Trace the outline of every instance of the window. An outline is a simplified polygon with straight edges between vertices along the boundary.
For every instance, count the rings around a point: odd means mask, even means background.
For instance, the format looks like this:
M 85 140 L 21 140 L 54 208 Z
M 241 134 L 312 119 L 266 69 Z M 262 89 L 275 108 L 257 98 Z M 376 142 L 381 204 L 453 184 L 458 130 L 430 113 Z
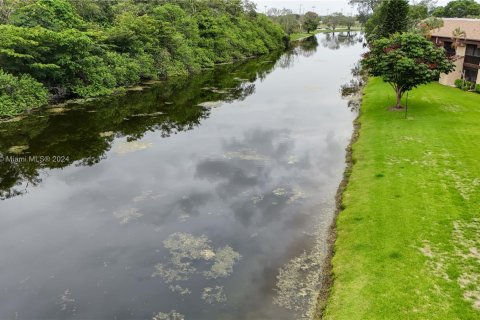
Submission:
M 468 44 L 466 50 L 466 54 L 467 56 L 471 56 L 480 57 L 480 48 L 476 45 Z
M 445 41 L 444 44 L 444 49 L 446 50 L 447 56 L 454 56 L 456 53 L 456 49 L 452 46 L 452 42 Z
M 476 83 L 478 74 L 478 69 L 470 68 L 464 68 L 464 79 L 471 82 Z

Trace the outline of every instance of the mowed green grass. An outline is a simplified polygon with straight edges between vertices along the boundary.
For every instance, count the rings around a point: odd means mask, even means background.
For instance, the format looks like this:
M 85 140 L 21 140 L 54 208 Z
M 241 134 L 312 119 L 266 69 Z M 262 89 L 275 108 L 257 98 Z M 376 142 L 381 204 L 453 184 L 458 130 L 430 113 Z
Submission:
M 354 164 L 343 200 L 344 210 L 340 213 L 337 223 L 337 237 L 333 261 L 334 283 L 324 319 L 480 319 L 480 95 L 433 83 L 414 90 L 409 94 L 409 118 L 404 120 L 404 112 L 386 110 L 394 103 L 394 93 L 390 86 L 377 79 L 371 79 L 365 90 L 360 120 L 361 126 L 359 139 L 353 146 Z

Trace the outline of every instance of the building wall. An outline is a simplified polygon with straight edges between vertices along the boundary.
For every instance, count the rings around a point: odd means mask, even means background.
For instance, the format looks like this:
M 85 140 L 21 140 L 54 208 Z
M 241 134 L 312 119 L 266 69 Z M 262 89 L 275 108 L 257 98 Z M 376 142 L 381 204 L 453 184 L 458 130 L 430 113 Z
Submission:
M 480 69 L 477 76 L 477 79 L 476 84 L 480 85 Z
M 464 58 L 466 51 L 466 46 L 460 46 L 456 48 L 456 55 L 460 56 L 463 58 L 457 60 L 454 62 L 455 66 L 455 70 L 448 74 L 441 74 L 439 81 L 441 84 L 450 86 L 454 86 L 454 83 L 456 79 L 460 79 L 462 76 L 463 66 L 464 62 Z M 477 84 L 480 80 L 477 76 Z

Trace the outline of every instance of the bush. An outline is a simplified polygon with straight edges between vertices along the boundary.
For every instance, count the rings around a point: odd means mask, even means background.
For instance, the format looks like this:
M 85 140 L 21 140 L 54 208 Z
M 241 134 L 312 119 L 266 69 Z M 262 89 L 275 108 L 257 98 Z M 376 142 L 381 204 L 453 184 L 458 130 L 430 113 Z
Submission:
M 456 79 L 454 83 L 457 88 L 461 89 L 463 86 L 463 80 L 461 79 Z
M 480 93 L 480 84 L 477 84 L 475 87 L 475 91 L 478 93 Z
M 22 75 L 18 77 L 11 74 L 7 73 L 0 69 L 0 116 L 13 116 L 21 113 L 27 110 L 39 107 L 46 104 L 48 101 L 48 91 L 43 85 L 28 75 Z
M 454 83 L 456 87 L 465 91 L 468 91 L 473 90 L 477 91 L 476 84 L 472 82 L 461 79 L 457 79 Z

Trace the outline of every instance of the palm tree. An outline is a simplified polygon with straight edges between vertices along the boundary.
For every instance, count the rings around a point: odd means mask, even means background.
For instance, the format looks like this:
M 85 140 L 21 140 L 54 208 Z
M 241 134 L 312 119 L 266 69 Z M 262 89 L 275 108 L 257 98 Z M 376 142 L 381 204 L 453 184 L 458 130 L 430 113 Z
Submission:
M 464 44 L 462 41 L 466 40 L 466 32 L 460 29 L 462 28 L 458 27 L 454 29 L 452 33 L 452 38 L 453 42 L 452 44 L 452 48 L 456 48 L 455 49 L 460 46 L 463 46 Z

